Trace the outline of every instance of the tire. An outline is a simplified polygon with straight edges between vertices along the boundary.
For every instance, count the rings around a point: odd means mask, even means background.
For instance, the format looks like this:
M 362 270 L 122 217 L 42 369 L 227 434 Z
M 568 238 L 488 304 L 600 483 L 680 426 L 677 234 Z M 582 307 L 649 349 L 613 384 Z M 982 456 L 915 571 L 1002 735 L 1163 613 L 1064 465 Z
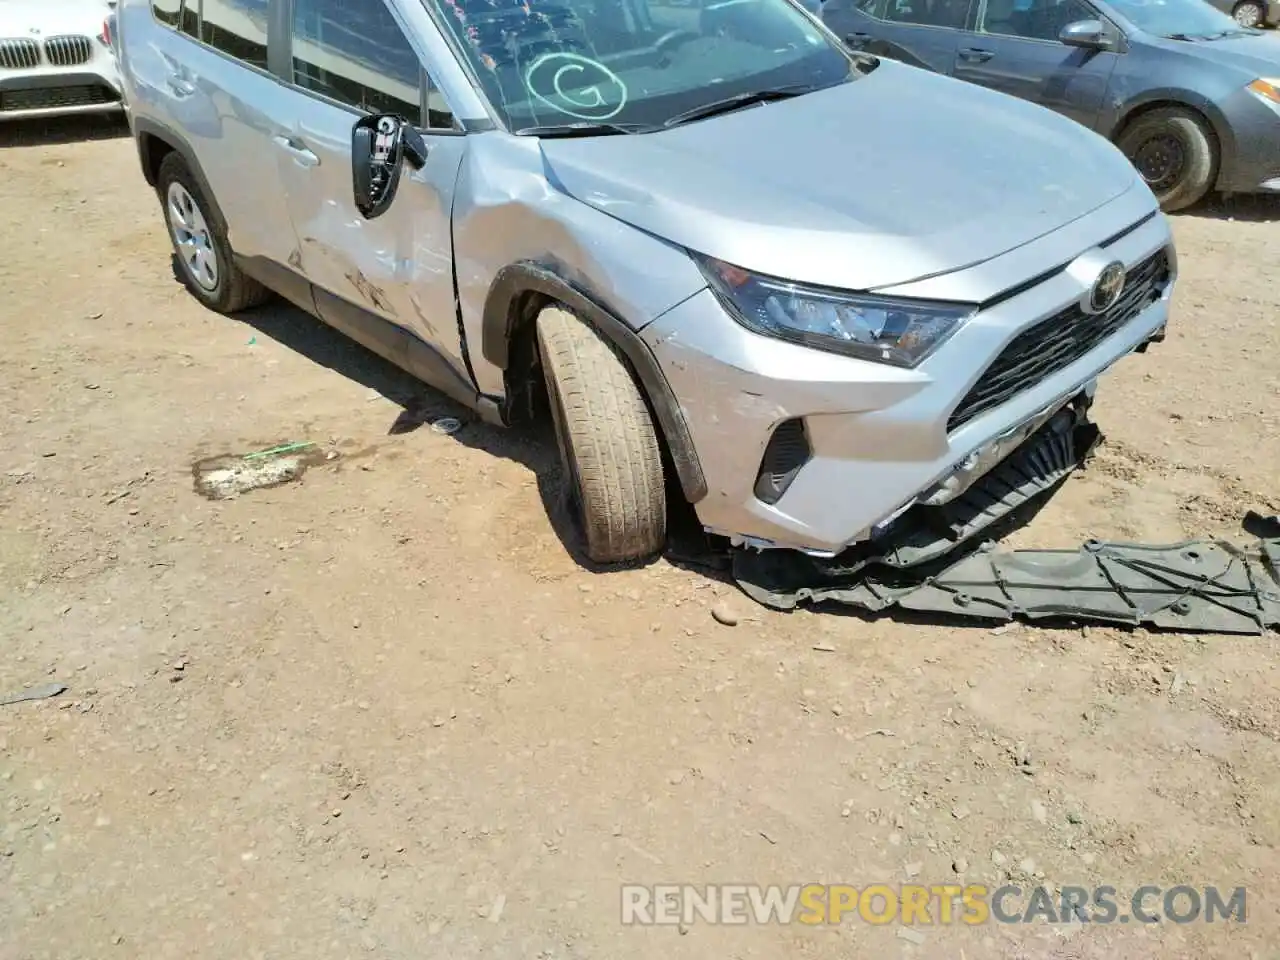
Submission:
M 1231 14 L 1237 23 L 1246 28 L 1262 28 L 1265 16 L 1265 12 L 1261 3 L 1256 0 L 1243 0 L 1234 6 Z
M 161 162 L 156 179 L 157 190 L 174 252 L 177 273 L 188 290 L 207 307 L 221 313 L 230 314 L 264 303 L 271 297 L 270 291 L 244 273 L 235 265 L 221 214 L 206 196 L 181 155 L 175 151 L 168 154 Z M 186 244 L 181 239 L 183 235 L 191 238 Z M 179 222 L 179 209 L 186 221 Z
M 1209 192 L 1217 172 L 1218 152 L 1216 138 L 1201 118 L 1185 108 L 1167 106 L 1142 115 L 1125 127 L 1115 143 L 1145 178 L 1166 212 L 1180 210 L 1198 202 Z
M 536 331 L 540 357 L 561 457 L 589 556 L 594 563 L 609 564 L 648 559 L 662 550 L 666 540 L 666 493 L 660 444 L 646 402 L 619 353 L 590 326 L 561 307 L 548 307 L 537 316 Z

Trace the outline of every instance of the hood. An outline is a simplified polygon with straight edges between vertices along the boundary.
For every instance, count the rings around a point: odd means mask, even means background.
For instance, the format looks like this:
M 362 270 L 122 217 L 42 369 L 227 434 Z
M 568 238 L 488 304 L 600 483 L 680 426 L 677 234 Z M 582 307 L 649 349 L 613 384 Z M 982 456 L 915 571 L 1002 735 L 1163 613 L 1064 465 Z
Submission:
M 96 36 L 111 8 L 106 0 L 0 0 L 0 36 L 37 38 L 69 33 Z
M 884 59 L 877 68 L 861 79 L 799 98 L 757 106 L 658 133 L 541 141 L 549 179 L 563 192 L 626 223 L 686 247 L 754 271 L 811 283 L 863 290 L 908 282 L 982 262 L 1061 227 L 1141 184 L 1133 167 L 1110 143 L 1074 122 L 1030 103 Z
M 1280 77 L 1280 39 L 1271 34 L 1266 33 L 1209 41 L 1179 41 L 1162 38 L 1154 38 L 1153 43 L 1160 48 L 1174 51 L 1193 60 L 1235 68 L 1248 75 L 1248 81 L 1260 77 Z

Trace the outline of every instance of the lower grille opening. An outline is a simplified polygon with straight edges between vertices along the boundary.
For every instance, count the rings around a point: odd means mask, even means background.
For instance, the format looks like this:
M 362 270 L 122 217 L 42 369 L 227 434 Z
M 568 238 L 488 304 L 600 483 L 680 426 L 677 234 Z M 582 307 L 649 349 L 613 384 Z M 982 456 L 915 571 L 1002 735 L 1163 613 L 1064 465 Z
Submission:
M 1129 270 L 1119 302 L 1103 314 L 1087 314 L 1076 304 L 1024 331 L 1012 340 L 971 389 L 950 416 L 947 427 L 949 433 L 973 419 L 997 407 L 1078 360 L 1161 297 L 1170 279 L 1168 250 L 1162 249 Z
M 11 112 L 42 109 L 56 109 L 95 105 L 105 105 L 117 102 L 119 98 L 113 90 L 101 85 L 76 85 L 42 88 L 0 90 L 0 112 Z
M 775 504 L 787 490 L 800 470 L 811 459 L 812 451 L 802 419 L 791 419 L 783 422 L 777 426 L 765 450 L 754 488 L 756 498 L 767 504 Z

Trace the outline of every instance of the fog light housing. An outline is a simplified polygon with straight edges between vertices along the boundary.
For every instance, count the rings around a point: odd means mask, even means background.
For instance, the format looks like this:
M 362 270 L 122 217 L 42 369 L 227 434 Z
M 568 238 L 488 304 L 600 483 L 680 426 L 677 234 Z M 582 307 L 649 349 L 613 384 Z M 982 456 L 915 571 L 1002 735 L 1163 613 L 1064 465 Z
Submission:
M 811 459 L 812 450 L 802 418 L 782 422 L 776 427 L 764 452 L 754 487 L 755 496 L 761 501 L 770 505 L 776 504 L 785 493 L 802 467 Z

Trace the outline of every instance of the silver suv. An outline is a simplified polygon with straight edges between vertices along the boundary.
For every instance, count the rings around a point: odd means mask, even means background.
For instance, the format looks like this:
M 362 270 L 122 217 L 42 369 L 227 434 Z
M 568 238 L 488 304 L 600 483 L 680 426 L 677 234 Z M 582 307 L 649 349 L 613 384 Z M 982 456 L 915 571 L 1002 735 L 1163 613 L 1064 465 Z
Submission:
M 706 530 L 749 544 L 829 555 L 872 537 L 911 506 L 955 498 L 1048 417 L 1091 393 L 1097 374 L 1163 333 L 1176 267 L 1168 224 L 1129 162 L 1107 141 L 1040 107 L 887 60 L 847 52 L 801 5 L 786 0 L 155 0 L 122 0 L 118 25 L 121 65 L 144 176 L 157 189 L 186 285 L 212 310 L 238 312 L 278 293 L 497 424 L 508 425 L 548 400 L 591 560 L 636 560 L 662 549 L 671 497 L 688 499 Z

